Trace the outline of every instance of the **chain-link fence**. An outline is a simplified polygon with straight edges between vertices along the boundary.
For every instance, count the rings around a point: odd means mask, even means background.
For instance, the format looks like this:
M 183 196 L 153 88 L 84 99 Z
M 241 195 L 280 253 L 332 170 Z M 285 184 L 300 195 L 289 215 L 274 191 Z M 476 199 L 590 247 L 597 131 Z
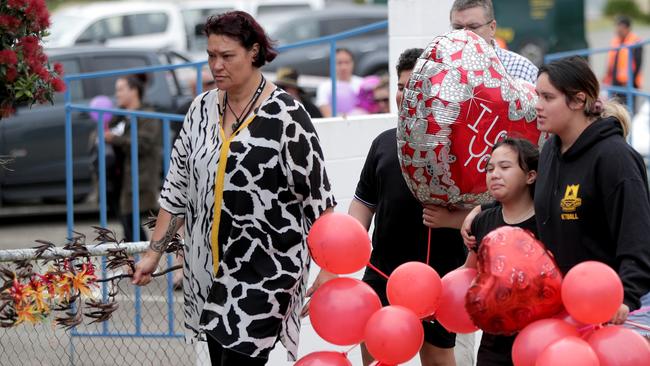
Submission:
M 53 311 L 48 318 L 37 324 L 21 323 L 9 328 L 0 328 L 0 364 L 25 366 L 40 365 L 210 365 L 206 344 L 196 345 L 189 345 L 185 343 L 183 335 L 183 292 L 173 288 L 173 273 L 169 273 L 161 277 L 155 278 L 148 286 L 142 287 L 133 286 L 128 278 L 119 282 L 118 293 L 114 299 L 119 306 L 108 321 L 90 324 L 93 319 L 85 316 L 81 324 L 67 331 L 54 321 L 55 317 L 65 315 L 64 312 Z M 92 298 L 105 301 L 107 294 L 113 290 L 111 283 L 107 282 L 92 289 Z M 92 260 L 96 267 L 98 279 L 114 276 L 122 271 L 102 271 L 102 256 L 93 256 Z M 174 257 L 170 254 L 161 261 L 160 271 L 172 266 Z M 31 261 L 35 273 L 44 270 L 43 261 Z M 0 261 L 5 258 L 8 251 L 0 251 Z M 10 267 L 10 263 L 0 263 L 6 267 Z M 89 312 L 83 306 L 81 312 Z

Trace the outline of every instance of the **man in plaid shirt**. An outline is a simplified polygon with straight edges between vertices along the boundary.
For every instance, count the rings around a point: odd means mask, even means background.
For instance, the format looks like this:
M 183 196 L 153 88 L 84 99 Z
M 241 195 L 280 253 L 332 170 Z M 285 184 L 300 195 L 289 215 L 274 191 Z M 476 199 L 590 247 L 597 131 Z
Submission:
M 512 77 L 523 79 L 533 84 L 536 84 L 538 69 L 531 61 L 520 55 L 510 51 L 500 48 L 495 41 L 494 38 L 497 25 L 491 0 L 455 0 L 452 6 L 450 18 L 452 28 L 456 30 L 465 29 L 474 32 L 494 47 L 497 55 L 505 68 Z

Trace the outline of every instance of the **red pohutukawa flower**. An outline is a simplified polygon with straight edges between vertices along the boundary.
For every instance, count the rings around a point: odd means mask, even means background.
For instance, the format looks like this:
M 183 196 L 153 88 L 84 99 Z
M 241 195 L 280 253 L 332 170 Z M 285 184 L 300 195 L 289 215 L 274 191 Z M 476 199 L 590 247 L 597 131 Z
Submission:
M 65 85 L 62 81 L 63 70 L 61 66 L 53 66 L 49 64 L 47 56 L 43 52 L 40 42 L 45 35 L 50 23 L 48 10 L 44 0 L 2 0 L 0 8 L 0 32 L 3 36 L 0 41 L 0 118 L 10 116 L 15 110 L 15 106 L 21 104 L 31 105 L 35 103 L 53 102 L 55 92 L 61 92 L 65 91 Z

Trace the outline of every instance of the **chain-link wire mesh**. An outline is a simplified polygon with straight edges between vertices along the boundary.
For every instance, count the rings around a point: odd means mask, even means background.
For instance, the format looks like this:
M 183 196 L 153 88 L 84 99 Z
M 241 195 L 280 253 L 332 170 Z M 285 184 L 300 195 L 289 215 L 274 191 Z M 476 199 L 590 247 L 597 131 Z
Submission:
M 106 322 L 91 324 L 92 319 L 84 316 L 83 323 L 70 330 L 65 330 L 54 322 L 54 318 L 63 313 L 53 312 L 44 322 L 35 324 L 23 323 L 10 328 L 0 328 L 0 365 L 6 366 L 59 365 L 210 365 L 206 344 L 190 345 L 185 343 L 183 335 L 183 292 L 173 288 L 173 273 L 169 273 L 153 280 L 147 287 L 137 287 L 132 285 L 129 278 L 123 279 L 119 282 L 119 293 L 115 298 L 119 307 Z M 97 270 L 97 278 L 107 278 L 120 273 L 111 271 L 101 272 L 101 257 L 92 257 Z M 109 281 L 104 288 L 102 284 L 93 290 L 94 298 L 100 300 L 111 290 Z M 161 260 L 160 272 L 173 264 L 172 254 Z M 38 272 L 44 269 L 40 263 L 34 260 L 34 270 Z

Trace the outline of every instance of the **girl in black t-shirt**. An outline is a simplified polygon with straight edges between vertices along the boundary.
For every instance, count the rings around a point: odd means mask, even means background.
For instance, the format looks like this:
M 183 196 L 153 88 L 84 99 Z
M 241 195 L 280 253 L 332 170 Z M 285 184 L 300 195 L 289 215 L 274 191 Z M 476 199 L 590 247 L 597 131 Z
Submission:
M 488 190 L 501 205 L 485 210 L 472 221 L 472 233 L 476 238 L 479 245 L 484 237 L 493 230 L 499 227 L 508 225 L 520 227 L 530 231 L 536 235 L 536 228 L 533 196 L 539 152 L 533 144 L 526 140 L 520 139 L 506 138 L 494 146 L 491 157 L 487 165 L 486 181 Z M 477 359 L 477 366 L 498 365 L 512 365 L 511 351 L 515 336 L 492 335 L 484 332 L 482 337 Z M 463 267 L 476 268 L 477 253 L 471 250 Z

